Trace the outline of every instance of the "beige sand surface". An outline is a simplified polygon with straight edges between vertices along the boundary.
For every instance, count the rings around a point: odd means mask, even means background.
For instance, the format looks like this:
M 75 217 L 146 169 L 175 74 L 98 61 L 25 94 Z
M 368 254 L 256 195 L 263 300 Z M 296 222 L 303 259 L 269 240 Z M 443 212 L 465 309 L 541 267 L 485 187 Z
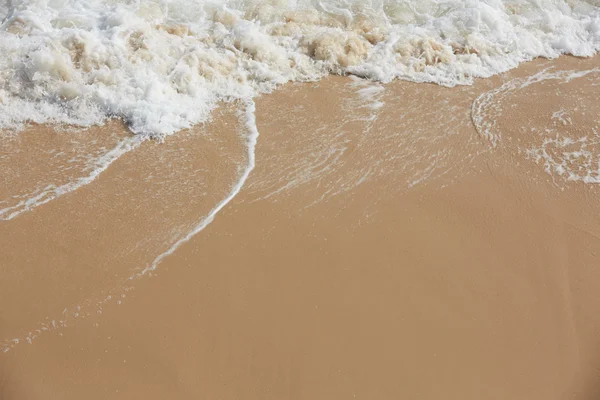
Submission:
M 596 147 L 592 133 L 598 121 L 600 87 L 594 75 L 566 83 L 552 80 L 500 95 L 485 116 L 500 110 L 487 134 L 474 128 L 470 107 L 478 96 L 516 78 L 531 76 L 544 68 L 586 70 L 599 66 L 599 59 L 564 58 L 554 61 L 538 60 L 508 74 L 454 89 L 399 81 L 383 86 L 334 77 L 315 84 L 290 85 L 257 101 L 257 123 L 260 134 L 256 155 L 257 165 L 241 192 L 217 216 L 211 225 L 161 262 L 151 276 L 124 280 L 163 252 L 225 196 L 246 159 L 233 106 L 224 109 L 205 127 L 167 139 L 164 144 L 147 143 L 121 157 L 92 183 L 8 221 L 0 221 L 0 337 L 9 351 L 0 355 L 0 392 L 2 400 L 43 399 L 591 399 L 600 399 L 600 193 L 595 184 L 569 180 L 552 166 L 546 173 L 543 160 L 561 160 L 568 146 L 581 143 L 563 166 L 573 176 L 593 167 Z M 552 114 L 562 110 L 573 122 L 550 125 Z M 100 135 L 120 129 L 112 125 L 94 133 Z M 534 157 L 538 148 L 546 149 L 545 159 Z M 51 319 L 67 325 L 53 330 Z M 42 146 L 59 146 L 51 139 Z M 49 330 L 37 336 L 40 325 Z

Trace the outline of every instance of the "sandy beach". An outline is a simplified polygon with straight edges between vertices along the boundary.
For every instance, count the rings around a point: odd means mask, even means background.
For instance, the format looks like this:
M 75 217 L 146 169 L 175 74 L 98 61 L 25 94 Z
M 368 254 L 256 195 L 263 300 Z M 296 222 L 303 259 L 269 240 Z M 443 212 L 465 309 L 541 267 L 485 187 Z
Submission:
M 317 83 L 292 83 L 256 99 L 256 164 L 241 189 L 202 231 L 181 242 L 229 195 L 248 161 L 248 134 L 243 127 L 243 104 L 226 104 L 205 124 L 157 141 L 134 142 L 120 121 L 83 131 L 34 125 L 2 142 L 2 195 L 0 227 L 0 372 L 1 400 L 106 399 L 457 399 L 590 400 L 600 398 L 600 176 L 600 99 L 599 58 L 562 57 L 554 60 L 538 59 L 507 73 L 454 88 L 402 81 L 380 84 L 349 77 L 329 77 Z M 118 147 L 118 154 L 101 173 L 90 178 L 89 161 Z M 48 180 L 57 187 L 75 181 L 81 184 L 48 192 L 36 202 L 21 202 Z

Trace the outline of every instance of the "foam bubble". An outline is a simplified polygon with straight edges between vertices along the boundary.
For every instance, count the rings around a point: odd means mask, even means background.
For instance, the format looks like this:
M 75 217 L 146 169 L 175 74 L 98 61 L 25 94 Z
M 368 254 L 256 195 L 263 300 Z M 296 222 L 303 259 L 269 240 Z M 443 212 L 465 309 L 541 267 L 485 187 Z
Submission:
M 534 2 L 522 0 L 410 0 L 405 1 L 379 0 L 362 1 L 354 0 L 238 0 L 193 2 L 189 0 L 134 2 L 119 0 L 18 0 L 1 7 L 0 60 L 0 128 L 18 128 L 27 122 L 75 124 L 85 126 L 102 123 L 106 118 L 117 116 L 125 119 L 133 132 L 157 135 L 169 134 L 206 120 L 219 101 L 252 97 L 289 81 L 316 80 L 327 74 L 353 74 L 384 82 L 398 78 L 421 82 L 433 82 L 448 86 L 470 83 L 473 77 L 486 77 L 506 70 L 535 57 L 556 57 L 564 53 L 587 57 L 596 53 L 600 45 L 600 9 L 597 0 L 541 0 Z
M 474 102 L 472 115 L 473 121 L 480 134 L 490 140 L 494 146 L 500 144 L 504 148 L 516 148 L 516 152 L 544 167 L 545 172 L 551 176 L 567 182 L 600 183 L 600 126 L 597 89 L 592 85 L 598 80 L 600 69 L 596 69 L 577 71 L 563 71 L 545 70 L 526 78 L 514 79 L 491 91 L 482 95 Z M 541 92 L 545 101 L 539 101 Z

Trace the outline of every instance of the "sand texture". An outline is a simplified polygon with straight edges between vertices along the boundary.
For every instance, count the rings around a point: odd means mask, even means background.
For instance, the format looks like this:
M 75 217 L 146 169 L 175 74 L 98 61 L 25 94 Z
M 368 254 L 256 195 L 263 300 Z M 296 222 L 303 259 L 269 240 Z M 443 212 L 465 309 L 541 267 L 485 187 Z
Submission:
M 287 400 L 324 399 L 590 400 L 600 398 L 600 80 L 600 58 L 582 59 L 563 57 L 557 60 L 536 60 L 503 75 L 452 88 L 398 81 L 386 85 L 333 76 L 318 83 L 289 84 L 256 100 L 256 125 L 260 134 L 255 151 L 256 165 L 240 190 L 201 231 L 179 246 L 230 193 L 251 161 L 243 104 L 224 104 L 209 123 L 166 138 L 164 142 L 137 142 L 118 121 L 86 131 L 34 125 L 19 133 L 5 133 L 0 142 L 0 209 L 11 209 L 0 214 L 0 349 L 0 400 L 136 399 Z M 114 159 L 101 158 L 115 148 Z

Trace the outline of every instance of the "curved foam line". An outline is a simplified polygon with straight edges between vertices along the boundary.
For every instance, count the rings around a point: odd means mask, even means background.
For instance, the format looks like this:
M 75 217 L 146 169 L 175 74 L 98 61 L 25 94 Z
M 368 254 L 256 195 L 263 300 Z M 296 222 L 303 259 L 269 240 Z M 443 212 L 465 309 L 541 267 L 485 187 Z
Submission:
M 114 162 L 124 154 L 138 147 L 148 137 L 137 135 L 125 139 L 117 144 L 117 146 L 96 160 L 95 167 L 89 175 L 78 178 L 74 181 L 65 184 L 58 187 L 49 186 L 43 191 L 33 197 L 28 198 L 13 206 L 5 208 L 0 210 L 0 221 L 8 221 L 24 213 L 32 210 L 37 207 L 47 203 L 63 195 L 76 190 L 83 186 L 92 182 Z
M 495 147 L 500 139 L 500 135 L 494 135 L 490 132 L 495 127 L 496 121 L 486 121 L 484 113 L 484 109 L 492 104 L 492 100 L 498 95 L 510 91 L 522 89 L 545 80 L 560 79 L 564 80 L 564 82 L 568 82 L 573 79 L 584 77 L 590 74 L 600 72 L 600 68 L 595 68 L 587 70 L 560 70 L 556 71 L 551 68 L 547 68 L 528 77 L 515 78 L 489 91 L 480 94 L 473 102 L 471 106 L 471 119 L 474 126 L 479 135 L 491 141 L 493 147 Z
M 152 264 L 140 272 L 137 276 L 142 276 L 149 272 L 155 270 L 162 260 L 175 252 L 178 248 L 204 229 L 212 222 L 217 214 L 239 193 L 255 166 L 255 150 L 259 133 L 256 125 L 255 108 L 255 102 L 251 99 L 247 99 L 245 102 L 246 107 L 245 112 L 245 125 L 249 132 L 247 140 L 248 147 L 247 152 L 248 162 L 242 174 L 227 196 L 220 202 L 185 236 L 173 244 L 168 250 L 157 257 Z

